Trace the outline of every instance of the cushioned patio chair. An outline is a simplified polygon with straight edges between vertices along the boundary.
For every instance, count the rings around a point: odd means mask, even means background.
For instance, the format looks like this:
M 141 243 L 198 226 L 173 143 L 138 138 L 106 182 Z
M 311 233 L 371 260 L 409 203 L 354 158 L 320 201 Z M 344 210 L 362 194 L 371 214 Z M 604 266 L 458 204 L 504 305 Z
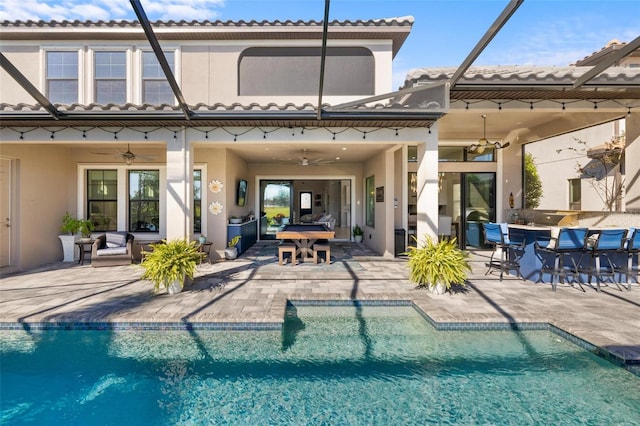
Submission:
M 486 265 L 488 269 L 485 275 L 489 274 L 493 268 L 500 270 L 500 280 L 502 280 L 504 271 L 515 270 L 518 277 L 524 279 L 520 271 L 520 260 L 524 253 L 524 239 L 520 240 L 511 240 L 509 236 L 507 223 L 485 223 L 483 226 L 485 244 L 492 246 L 493 250 L 489 261 Z M 499 249 L 501 250 L 500 259 L 493 259 Z
M 127 265 L 132 263 L 133 254 L 132 249 L 134 237 L 132 234 L 125 232 L 109 232 L 99 236 L 93 244 L 92 249 L 91 263 L 93 267 Z
M 588 284 L 591 284 L 592 277 L 596 277 L 597 291 L 600 291 L 600 284 L 604 282 L 606 276 L 620 288 L 620 284 L 615 279 L 616 270 L 615 255 L 623 253 L 625 246 L 625 237 L 627 233 L 627 229 L 604 229 L 598 233 L 594 245 L 587 245 L 587 253 L 590 253 L 592 260 L 588 270 Z M 606 263 L 602 266 L 602 260 Z
M 557 238 L 540 238 L 536 239 L 535 244 L 536 251 L 540 255 L 544 254 L 546 256 L 541 257 L 542 264 L 541 268 L 540 279 L 543 273 L 551 273 L 551 278 L 552 290 L 556 291 L 557 284 L 553 277 L 557 277 L 559 281 L 564 282 L 564 278 L 570 278 L 579 285 L 581 290 L 585 291 L 580 281 L 580 274 L 579 265 L 583 255 L 586 251 L 588 239 L 588 228 L 560 228 Z M 553 265 L 549 263 L 550 258 L 554 261 Z M 565 260 L 569 260 L 568 264 Z

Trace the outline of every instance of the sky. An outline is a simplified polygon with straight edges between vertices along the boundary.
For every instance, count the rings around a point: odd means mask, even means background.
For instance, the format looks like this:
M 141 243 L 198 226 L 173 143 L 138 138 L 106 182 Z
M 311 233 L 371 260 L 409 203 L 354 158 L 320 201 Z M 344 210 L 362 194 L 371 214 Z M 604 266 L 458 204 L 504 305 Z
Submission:
M 640 35 L 640 0 L 526 0 L 472 65 L 515 65 L 566 66 L 602 48 L 613 39 L 628 43 Z M 331 0 L 330 5 L 330 20 L 363 20 L 411 16 L 415 19 L 411 33 L 393 62 L 393 89 L 401 86 L 409 70 L 417 68 L 460 65 L 507 5 L 508 0 Z M 299 20 L 323 20 L 325 0 L 140 0 L 150 20 Z M 129 0 L 3 0 L 0 4 L 0 20 L 136 20 Z

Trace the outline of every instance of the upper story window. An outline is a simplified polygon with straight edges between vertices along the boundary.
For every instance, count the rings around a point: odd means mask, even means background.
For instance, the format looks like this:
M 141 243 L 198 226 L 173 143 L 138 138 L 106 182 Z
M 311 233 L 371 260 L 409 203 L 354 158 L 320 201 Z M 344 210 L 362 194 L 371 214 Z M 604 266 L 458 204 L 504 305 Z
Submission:
M 48 99 L 53 103 L 70 104 L 78 102 L 78 53 L 75 51 L 48 51 L 46 54 L 46 91 Z
M 175 104 L 173 92 L 159 63 L 154 52 L 148 51 L 144 51 L 142 58 L 142 98 L 143 102 L 157 105 L 165 103 L 170 104 Z M 171 70 L 175 73 L 174 60 L 174 52 L 164 52 L 166 59 L 170 66 Z
M 297 95 L 317 95 L 319 86 L 321 47 L 253 47 L 243 51 L 239 59 L 238 72 L 238 92 L 240 96 Z M 362 47 L 328 47 L 326 56 L 323 95 L 373 95 L 375 90 L 375 61 L 371 51 Z
M 126 103 L 126 52 L 122 51 L 97 51 L 95 54 L 95 69 L 94 71 L 95 85 L 94 99 L 96 103 L 104 105 L 109 103 L 122 104 Z

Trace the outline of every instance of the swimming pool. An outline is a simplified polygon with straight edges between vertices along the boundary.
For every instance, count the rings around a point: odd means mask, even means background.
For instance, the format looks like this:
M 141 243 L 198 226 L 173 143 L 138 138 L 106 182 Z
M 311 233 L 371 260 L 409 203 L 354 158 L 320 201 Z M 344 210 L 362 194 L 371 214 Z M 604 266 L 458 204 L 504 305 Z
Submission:
M 289 311 L 284 332 L 156 331 L 48 331 L 32 333 L 0 331 L 0 348 L 2 356 L 0 386 L 1 424 L 119 424 L 252 424 L 496 424 L 621 424 L 640 423 L 640 378 L 547 331 L 436 331 L 411 307 L 344 306 L 340 307 L 297 306 Z

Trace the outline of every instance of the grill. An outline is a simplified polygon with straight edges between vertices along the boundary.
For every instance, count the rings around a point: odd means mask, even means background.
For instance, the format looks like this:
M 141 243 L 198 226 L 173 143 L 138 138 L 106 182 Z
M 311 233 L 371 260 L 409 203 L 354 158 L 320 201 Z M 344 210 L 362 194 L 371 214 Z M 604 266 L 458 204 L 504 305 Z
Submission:
M 538 212 L 534 214 L 532 222 L 536 225 L 545 226 L 578 226 L 578 212 Z

